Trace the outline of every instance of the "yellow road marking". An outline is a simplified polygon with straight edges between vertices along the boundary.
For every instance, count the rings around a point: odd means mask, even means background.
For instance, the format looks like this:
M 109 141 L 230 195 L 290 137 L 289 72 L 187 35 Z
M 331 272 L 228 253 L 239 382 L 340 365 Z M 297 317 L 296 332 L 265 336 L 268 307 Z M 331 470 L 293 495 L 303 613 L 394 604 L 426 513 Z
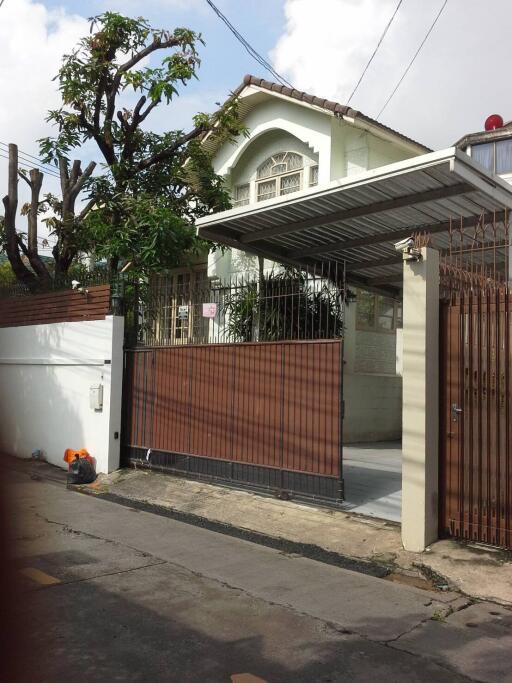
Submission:
M 36 568 L 32 568 L 24 568 L 20 570 L 21 574 L 38 583 L 41 585 L 52 585 L 60 583 L 59 579 L 56 578 Z
M 249 673 L 242 673 L 238 674 L 234 674 L 230 676 L 232 683 L 267 683 L 265 680 L 253 675 Z

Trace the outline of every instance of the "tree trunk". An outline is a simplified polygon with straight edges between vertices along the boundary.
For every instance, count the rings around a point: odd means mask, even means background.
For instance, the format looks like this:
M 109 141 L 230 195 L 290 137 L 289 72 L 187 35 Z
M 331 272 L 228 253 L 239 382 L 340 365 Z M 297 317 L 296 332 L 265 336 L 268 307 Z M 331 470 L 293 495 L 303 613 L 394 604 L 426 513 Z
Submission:
M 36 169 L 31 169 L 30 174 L 31 202 L 28 217 L 28 244 L 27 255 L 31 266 L 44 287 L 49 287 L 51 283 L 51 276 L 44 263 L 38 253 L 38 245 L 37 241 L 38 235 L 38 222 L 39 198 L 43 180 L 43 173 Z
M 32 288 L 37 284 L 37 278 L 24 264 L 19 251 L 18 236 L 16 232 L 16 215 L 18 203 L 18 150 L 17 145 L 9 144 L 8 187 L 8 194 L 3 198 L 3 202 L 5 209 L 5 218 L 6 252 L 13 271 L 18 281 Z

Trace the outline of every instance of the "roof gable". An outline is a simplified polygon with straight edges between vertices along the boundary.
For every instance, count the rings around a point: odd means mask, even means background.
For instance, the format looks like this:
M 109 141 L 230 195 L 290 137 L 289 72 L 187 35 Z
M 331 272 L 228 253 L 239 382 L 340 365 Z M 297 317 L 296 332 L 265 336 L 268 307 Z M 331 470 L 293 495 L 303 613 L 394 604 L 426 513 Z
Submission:
M 247 74 L 240 85 L 233 93 L 233 97 L 240 97 L 246 89 L 253 86 L 269 93 L 290 99 L 312 107 L 323 109 L 326 113 L 343 118 L 351 119 L 360 123 L 369 125 L 376 133 L 382 133 L 387 137 L 392 136 L 399 142 L 414 146 L 423 153 L 432 151 L 430 148 L 402 134 L 350 107 L 334 101 L 319 97 L 276 83 Z

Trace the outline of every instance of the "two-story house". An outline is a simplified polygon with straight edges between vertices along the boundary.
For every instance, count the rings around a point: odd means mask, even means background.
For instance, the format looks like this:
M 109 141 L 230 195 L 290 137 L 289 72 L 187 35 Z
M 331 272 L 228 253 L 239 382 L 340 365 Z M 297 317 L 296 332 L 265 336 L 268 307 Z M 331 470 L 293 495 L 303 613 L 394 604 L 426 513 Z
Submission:
M 428 148 L 348 107 L 251 76 L 247 76 L 236 91 L 248 136 L 241 135 L 234 143 L 212 148 L 215 172 L 224 177 L 231 194 L 234 207 L 259 204 L 263 207 L 273 198 L 327 185 L 335 181 L 430 152 Z M 397 372 L 397 330 L 401 325 L 401 300 L 381 293 L 352 287 L 357 297 L 347 307 L 345 315 L 345 372 L 344 387 L 346 406 L 344 433 L 346 442 L 371 441 L 401 438 L 401 378 Z M 258 258 L 235 248 L 208 254 L 207 277 L 220 280 L 258 273 Z M 265 270 L 269 271 L 275 264 L 265 260 Z M 197 271 L 184 277 L 198 278 L 202 276 Z M 204 142 L 206 146 L 215 144 L 207 137 Z

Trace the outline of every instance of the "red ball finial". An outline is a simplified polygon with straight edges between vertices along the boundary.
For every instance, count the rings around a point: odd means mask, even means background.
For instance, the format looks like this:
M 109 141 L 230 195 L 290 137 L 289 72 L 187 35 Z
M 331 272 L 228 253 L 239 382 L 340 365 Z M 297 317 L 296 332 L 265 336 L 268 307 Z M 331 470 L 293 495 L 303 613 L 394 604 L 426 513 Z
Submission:
M 503 127 L 504 123 L 503 118 L 498 114 L 493 114 L 488 116 L 485 122 L 485 131 L 491 131 Z

